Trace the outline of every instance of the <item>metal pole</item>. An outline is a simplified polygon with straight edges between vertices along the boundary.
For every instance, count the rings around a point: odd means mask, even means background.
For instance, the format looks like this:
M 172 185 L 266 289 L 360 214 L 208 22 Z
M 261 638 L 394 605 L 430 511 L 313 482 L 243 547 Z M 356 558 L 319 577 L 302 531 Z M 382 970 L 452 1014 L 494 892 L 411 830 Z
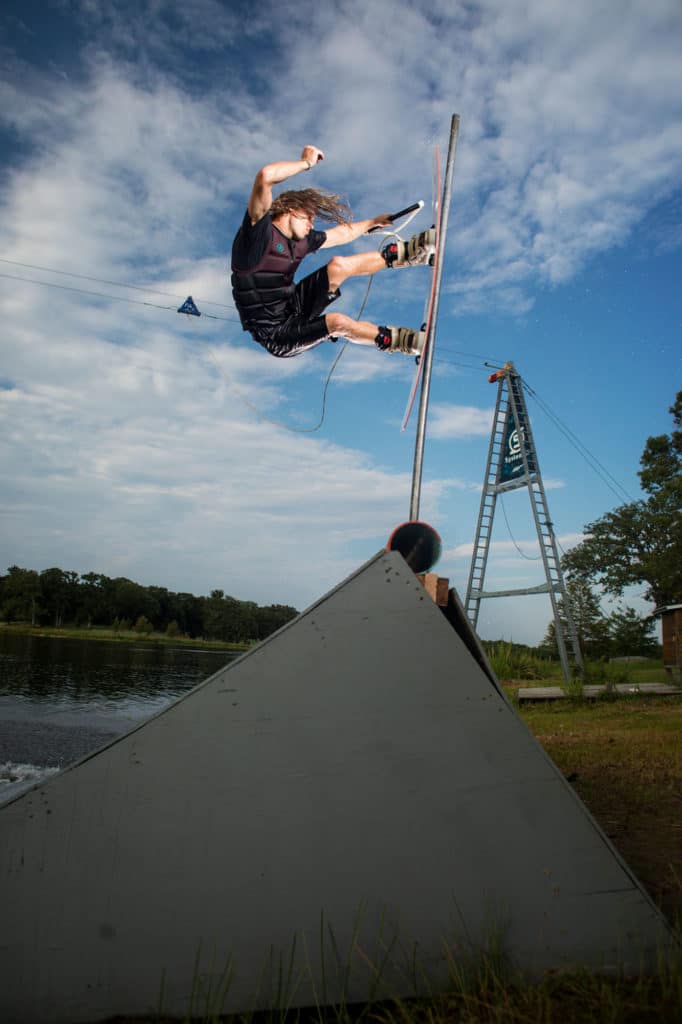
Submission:
M 419 510 L 422 472 L 428 404 L 434 351 L 434 344 L 443 267 L 443 258 L 453 179 L 455 156 L 460 119 L 458 114 L 452 116 L 450 139 L 442 199 L 439 215 L 439 251 L 435 270 L 436 278 L 434 286 L 434 302 L 427 342 L 418 416 L 409 519 L 416 521 L 419 517 Z

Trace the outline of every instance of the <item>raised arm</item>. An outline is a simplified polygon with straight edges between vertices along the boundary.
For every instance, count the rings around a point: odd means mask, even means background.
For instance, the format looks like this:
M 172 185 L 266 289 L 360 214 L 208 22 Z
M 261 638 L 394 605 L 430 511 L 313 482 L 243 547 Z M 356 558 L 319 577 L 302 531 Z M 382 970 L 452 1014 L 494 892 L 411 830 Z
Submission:
M 248 205 L 248 210 L 252 225 L 256 224 L 268 211 L 272 205 L 272 187 L 277 184 L 303 171 L 309 170 L 319 161 L 325 158 L 321 150 L 314 146 L 307 145 L 303 149 L 300 160 L 291 161 L 282 161 L 266 165 L 259 171 L 255 179 Z

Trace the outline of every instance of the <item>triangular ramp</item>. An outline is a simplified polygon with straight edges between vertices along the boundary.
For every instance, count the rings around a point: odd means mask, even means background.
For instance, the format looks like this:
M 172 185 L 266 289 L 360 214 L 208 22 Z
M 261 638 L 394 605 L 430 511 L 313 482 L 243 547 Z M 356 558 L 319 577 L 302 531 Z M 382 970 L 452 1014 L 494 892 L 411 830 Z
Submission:
M 427 983 L 446 983 L 448 957 L 457 963 L 490 946 L 503 947 L 513 965 L 531 974 L 582 964 L 592 969 L 639 971 L 673 943 L 666 922 L 504 696 L 476 652 L 476 642 L 451 594 L 450 618 L 429 598 L 400 555 L 383 551 L 309 610 L 142 726 L 0 809 L 0 1018 L 5 1023 L 97 1021 L 120 1014 L 187 1014 L 191 992 L 213 985 L 213 1012 L 223 971 L 225 1011 L 367 1000 L 374 996 L 407 996 Z

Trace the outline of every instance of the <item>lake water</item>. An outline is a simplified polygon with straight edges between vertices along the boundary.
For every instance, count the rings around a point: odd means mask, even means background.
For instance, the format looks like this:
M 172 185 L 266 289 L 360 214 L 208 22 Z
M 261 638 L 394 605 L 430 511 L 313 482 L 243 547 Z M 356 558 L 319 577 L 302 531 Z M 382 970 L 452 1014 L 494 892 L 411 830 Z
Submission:
M 79 759 L 142 722 L 217 671 L 236 656 L 230 652 L 100 640 L 78 640 L 9 634 L 0 629 L 0 804 L 39 780 Z

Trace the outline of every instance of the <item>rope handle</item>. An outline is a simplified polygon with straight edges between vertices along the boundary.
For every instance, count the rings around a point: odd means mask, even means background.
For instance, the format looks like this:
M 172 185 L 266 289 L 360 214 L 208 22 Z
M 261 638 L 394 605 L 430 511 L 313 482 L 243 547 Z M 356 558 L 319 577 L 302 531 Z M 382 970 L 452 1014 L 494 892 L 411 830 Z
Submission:
M 392 225 L 397 219 L 410 214 L 415 214 L 424 207 L 424 200 L 420 200 L 390 215 L 389 220 Z M 381 226 L 376 226 L 371 228 L 367 231 L 367 235 L 373 233 L 383 230 Z

